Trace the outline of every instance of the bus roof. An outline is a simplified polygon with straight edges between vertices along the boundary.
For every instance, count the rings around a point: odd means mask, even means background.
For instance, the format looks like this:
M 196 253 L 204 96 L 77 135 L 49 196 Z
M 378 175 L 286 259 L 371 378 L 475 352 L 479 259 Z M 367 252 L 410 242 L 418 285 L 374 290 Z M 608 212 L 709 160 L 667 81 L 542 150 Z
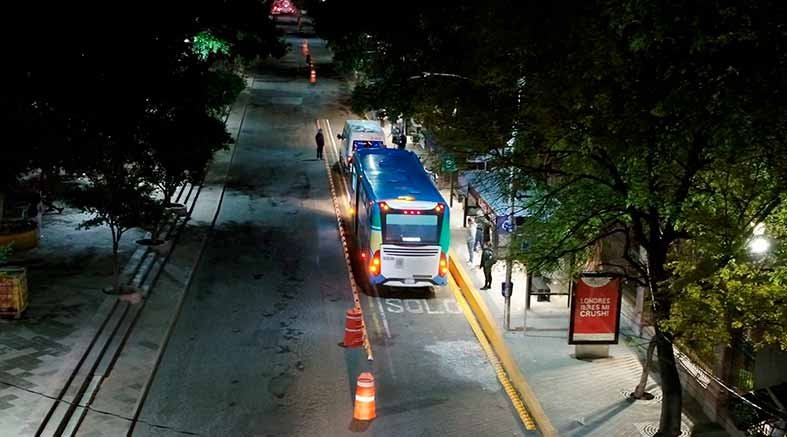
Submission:
M 443 198 L 424 169 L 417 155 L 410 151 L 395 149 L 374 149 L 357 149 L 355 158 L 360 166 L 364 181 L 371 188 L 370 201 L 396 200 L 401 196 L 411 196 L 413 200 L 431 202 L 444 202 Z
M 370 120 L 347 120 L 346 122 L 351 132 L 361 132 L 376 133 L 383 134 L 382 128 L 378 122 Z

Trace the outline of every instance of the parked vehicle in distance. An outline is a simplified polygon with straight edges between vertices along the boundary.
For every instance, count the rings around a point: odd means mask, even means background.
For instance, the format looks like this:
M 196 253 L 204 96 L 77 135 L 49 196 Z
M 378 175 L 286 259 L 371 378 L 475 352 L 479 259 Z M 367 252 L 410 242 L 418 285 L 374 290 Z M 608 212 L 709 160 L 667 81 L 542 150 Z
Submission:
M 370 148 L 385 148 L 385 135 L 382 128 L 378 122 L 369 120 L 347 120 L 341 134 L 337 134 L 337 138 L 341 140 L 340 151 L 340 164 L 345 168 L 349 168 L 355 151 L 359 149 Z

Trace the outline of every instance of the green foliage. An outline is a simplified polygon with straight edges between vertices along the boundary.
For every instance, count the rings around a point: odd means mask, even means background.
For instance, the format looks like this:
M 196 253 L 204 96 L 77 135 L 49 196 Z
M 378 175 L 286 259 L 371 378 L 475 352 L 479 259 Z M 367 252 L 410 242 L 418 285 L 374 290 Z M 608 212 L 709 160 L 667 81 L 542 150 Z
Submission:
M 202 60 L 207 60 L 210 56 L 215 54 L 226 55 L 230 53 L 230 45 L 228 42 L 216 37 L 209 31 L 204 31 L 199 33 L 194 37 L 192 49 L 195 54 Z
M 6 245 L 0 245 L 0 265 L 7 263 L 13 250 L 12 248 L 12 244 L 8 244 Z

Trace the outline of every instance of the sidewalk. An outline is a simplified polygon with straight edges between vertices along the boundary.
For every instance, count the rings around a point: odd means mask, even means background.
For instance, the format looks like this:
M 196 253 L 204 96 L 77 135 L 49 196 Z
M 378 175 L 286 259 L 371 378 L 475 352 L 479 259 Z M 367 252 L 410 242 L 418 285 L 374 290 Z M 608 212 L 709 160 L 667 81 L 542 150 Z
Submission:
M 511 300 L 510 331 L 504 332 L 504 299 L 501 293 L 501 285 L 505 276 L 505 262 L 499 261 L 493 269 L 493 287 L 489 290 L 475 292 L 483 298 L 506 345 L 550 420 L 561 436 L 652 436 L 657 429 L 660 412 L 661 391 L 652 374 L 646 390 L 656 396 L 653 400 L 632 402 L 627 399 L 628 394 L 637 386 L 641 373 L 639 346 L 647 340 L 639 338 L 621 321 L 621 343 L 610 346 L 610 358 L 583 361 L 573 357 L 574 347 L 568 344 L 569 314 L 566 296 L 552 296 L 550 302 L 538 302 L 533 296 L 525 325 L 525 272 L 515 266 L 513 275 L 514 291 Z M 473 267 L 467 263 L 466 230 L 462 226 L 463 212 L 461 204 L 455 202 L 451 214 L 452 238 L 451 243 L 452 255 L 472 280 L 477 290 L 484 284 L 483 272 L 478 268 L 481 253 L 476 251 Z M 692 428 L 709 428 L 709 420 L 703 416 L 688 417 L 684 409 L 683 424 L 687 436 Z M 695 435 L 727 435 L 712 433 Z M 447 198 L 447 189 L 442 194 Z
M 0 319 L 0 436 L 22 436 L 33 435 L 58 394 L 79 362 L 112 305 L 118 300 L 118 296 L 105 294 L 100 290 L 112 283 L 111 240 L 108 228 L 102 227 L 76 231 L 77 224 L 91 217 L 68 207 L 62 214 L 45 215 L 40 247 L 11 258 L 14 262 L 27 266 L 31 304 L 19 320 Z M 159 275 L 146 275 L 146 306 L 125 344 L 119 344 L 122 352 L 107 377 L 103 381 L 78 433 L 85 436 L 118 435 L 129 427 L 142 390 L 159 354 L 169 324 L 176 310 L 206 234 L 211 225 L 225 180 L 232 149 L 218 152 L 212 162 L 202 190 L 189 201 L 196 204 L 171 257 L 151 257 L 164 269 L 152 295 L 149 286 Z M 123 277 L 127 279 L 147 249 L 134 243 L 146 234 L 138 229 L 131 229 L 121 239 L 120 254 L 121 267 L 125 265 Z M 248 94 L 244 91 L 226 121 L 228 131 L 236 137 Z
M 110 285 L 112 280 L 111 239 L 109 228 L 103 226 L 86 230 L 76 230 L 77 224 L 91 217 L 72 208 L 66 208 L 62 214 L 45 214 L 41 241 L 37 248 L 12 256 L 12 261 L 28 268 L 29 306 L 20 320 L 0 319 L 0 435 L 32 435 L 40 418 L 50 405 L 51 400 L 33 393 L 38 392 L 48 396 L 56 396 L 83 354 L 101 319 L 97 315 L 118 298 L 103 293 L 101 289 Z M 139 249 L 134 241 L 144 236 L 141 231 L 135 229 L 127 232 L 122 239 L 119 251 L 121 265 L 125 265 Z

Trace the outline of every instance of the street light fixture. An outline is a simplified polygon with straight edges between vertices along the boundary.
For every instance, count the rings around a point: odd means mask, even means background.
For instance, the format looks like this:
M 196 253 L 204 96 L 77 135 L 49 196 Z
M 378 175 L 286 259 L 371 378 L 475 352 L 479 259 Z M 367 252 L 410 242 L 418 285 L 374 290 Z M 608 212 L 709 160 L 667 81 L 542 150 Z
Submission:
M 767 254 L 770 249 L 771 243 L 769 239 L 765 235 L 765 225 L 762 223 L 758 223 L 754 228 L 752 237 L 748 243 L 748 248 L 750 252 L 754 255 L 761 256 Z

